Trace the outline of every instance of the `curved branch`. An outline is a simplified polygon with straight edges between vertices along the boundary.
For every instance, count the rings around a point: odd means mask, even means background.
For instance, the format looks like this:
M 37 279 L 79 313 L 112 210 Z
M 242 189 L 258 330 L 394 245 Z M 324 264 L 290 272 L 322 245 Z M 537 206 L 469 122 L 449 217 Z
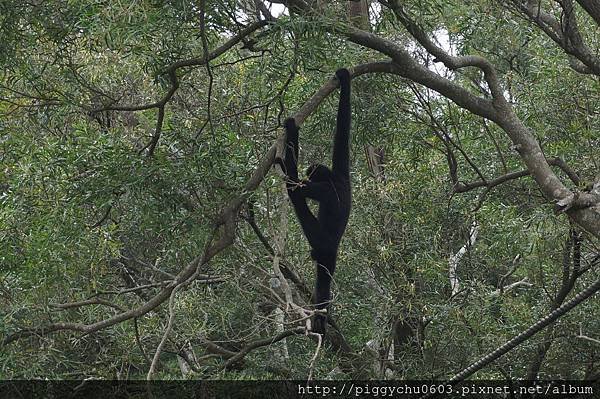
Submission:
M 223 54 L 258 29 L 267 25 L 270 21 L 262 20 L 250 24 L 222 45 L 209 53 L 205 56 L 201 57 L 182 60 L 175 62 L 166 67 L 162 74 L 170 75 L 171 86 L 166 94 L 158 101 L 151 103 L 139 105 L 123 105 L 109 106 L 93 110 L 93 113 L 111 110 L 116 111 L 138 111 L 159 108 L 168 102 L 178 88 L 178 81 L 176 75 L 176 71 L 180 68 L 198 66 L 203 65 L 212 60 L 217 58 Z
M 355 28 L 349 28 L 342 32 L 349 40 L 355 43 L 382 53 L 390 57 L 397 66 L 396 70 L 399 75 L 430 88 L 448 98 L 460 106 L 478 115 L 491 120 L 497 119 L 497 112 L 492 102 L 474 95 L 464 88 L 428 69 L 424 66 L 420 64 L 400 45 L 394 42 L 371 33 Z
M 524 15 L 535 24 L 568 55 L 575 57 L 581 64 L 571 61 L 570 64 L 575 71 L 586 74 L 592 74 L 600 76 L 600 60 L 584 42 L 579 32 L 573 9 L 572 3 L 560 3 L 563 9 L 564 19 L 562 24 L 552 15 L 542 9 L 539 1 L 535 0 L 527 0 L 525 3 L 520 0 L 509 0 L 515 5 L 516 9 Z M 592 5 L 590 1 L 586 0 L 578 0 L 578 3 L 595 19 L 593 12 L 600 10 L 597 5 Z
M 458 193 L 466 192 L 481 187 L 492 188 L 508 181 L 517 179 L 531 174 L 528 170 L 511 172 L 488 181 L 479 181 L 468 183 L 463 183 L 457 182 L 454 186 L 454 191 Z M 580 179 L 577 173 L 570 168 L 561 158 L 556 157 L 548 160 L 548 164 L 552 166 L 556 166 L 563 170 L 577 187 L 580 183 Z
M 400 4 L 398 0 L 392 0 L 388 5 L 402 24 L 407 30 L 429 53 L 435 57 L 434 62 L 442 62 L 449 70 L 454 70 L 470 66 L 476 67 L 483 71 L 485 79 L 490 89 L 493 99 L 503 98 L 503 90 L 499 82 L 495 69 L 489 61 L 483 57 L 470 55 L 457 57 L 451 55 L 435 44 L 414 20 L 410 17 L 408 13 Z
M 470 112 L 493 121 L 504 130 L 514 144 L 514 148 L 519 154 L 523 162 L 545 196 L 551 201 L 558 203 L 566 201 L 574 195 L 553 172 L 536 138 L 517 116 L 511 105 L 503 96 L 495 98 L 493 102 L 475 96 L 459 85 L 429 70 L 420 64 L 400 45 L 371 33 L 354 28 L 349 28 L 342 32 L 351 42 L 373 49 L 389 56 L 397 66 L 393 71 L 399 75 L 419 83 L 436 91 Z M 582 194 L 587 199 L 580 201 L 582 206 L 563 207 L 567 214 L 578 224 L 596 237 L 600 237 L 600 212 L 593 206 L 595 199 Z
M 296 328 L 284 331 L 280 333 L 275 336 L 257 340 L 252 342 L 244 347 L 238 352 L 236 353 L 227 360 L 222 367 L 223 369 L 227 369 L 236 363 L 240 361 L 251 351 L 260 347 L 271 345 L 282 340 L 283 339 L 292 335 L 304 334 L 307 330 L 303 327 L 296 327 Z

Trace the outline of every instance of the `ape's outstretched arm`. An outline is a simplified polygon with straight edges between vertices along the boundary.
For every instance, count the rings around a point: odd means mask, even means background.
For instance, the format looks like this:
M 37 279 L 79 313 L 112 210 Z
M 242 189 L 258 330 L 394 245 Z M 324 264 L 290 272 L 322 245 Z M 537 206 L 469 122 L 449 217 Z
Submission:
M 349 171 L 350 167 L 349 158 L 349 144 L 351 121 L 351 116 L 350 93 L 351 95 L 350 75 L 347 69 L 341 69 L 336 72 L 336 76 L 340 83 L 340 94 L 339 105 L 337 114 L 336 129 L 333 149 L 332 164 L 332 172 L 336 175 L 342 178 L 349 178 Z

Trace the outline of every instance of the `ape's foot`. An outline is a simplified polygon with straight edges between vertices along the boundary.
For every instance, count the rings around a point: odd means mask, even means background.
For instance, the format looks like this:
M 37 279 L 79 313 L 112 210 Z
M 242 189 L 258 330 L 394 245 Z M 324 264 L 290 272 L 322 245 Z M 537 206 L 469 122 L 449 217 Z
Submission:
M 313 317 L 312 322 L 312 332 L 321 334 L 325 334 L 326 330 L 327 321 L 327 317 L 321 314 L 317 314 Z

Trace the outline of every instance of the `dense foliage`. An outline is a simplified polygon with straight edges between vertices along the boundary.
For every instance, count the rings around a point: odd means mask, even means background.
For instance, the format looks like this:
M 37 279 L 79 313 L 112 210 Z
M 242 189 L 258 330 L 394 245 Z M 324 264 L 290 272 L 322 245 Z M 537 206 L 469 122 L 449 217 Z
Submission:
M 447 378 L 511 338 L 599 277 L 599 204 L 555 206 L 571 194 L 600 195 L 600 18 L 586 1 L 447 0 L 358 2 L 283 1 L 279 4 L 227 0 L 205 1 L 30 1 L 7 0 L 0 3 L 0 219 L 1 378 L 147 378 L 201 378 L 246 379 L 317 378 Z M 308 246 L 289 206 L 278 170 L 270 167 L 285 116 L 301 118 L 301 171 L 316 159 L 328 164 L 337 102 L 336 90 L 319 104 L 307 104 L 312 95 L 331 92 L 333 71 L 368 63 L 353 80 L 352 173 L 353 209 L 337 262 L 332 315 L 336 325 L 322 346 L 304 332 L 297 306 L 308 308 L 314 273 Z M 592 378 L 600 375 L 600 306 L 596 298 L 581 304 L 560 321 L 475 375 L 479 378 Z M 453 66 L 426 43 L 436 44 L 448 57 L 479 56 L 491 65 L 495 79 L 479 63 Z M 539 145 L 555 175 L 545 175 L 544 160 L 518 142 L 524 137 Z M 449 81 L 448 92 L 426 75 L 427 71 Z M 391 60 L 396 64 L 384 73 L 370 62 Z M 251 347 L 260 340 L 284 333 L 285 340 Z M 402 61 L 410 59 L 426 68 L 418 71 Z M 382 50 L 377 39 L 396 45 Z M 542 6 L 531 18 L 532 2 Z M 553 176 L 569 191 L 558 190 Z M 480 98 L 481 109 L 468 100 Z

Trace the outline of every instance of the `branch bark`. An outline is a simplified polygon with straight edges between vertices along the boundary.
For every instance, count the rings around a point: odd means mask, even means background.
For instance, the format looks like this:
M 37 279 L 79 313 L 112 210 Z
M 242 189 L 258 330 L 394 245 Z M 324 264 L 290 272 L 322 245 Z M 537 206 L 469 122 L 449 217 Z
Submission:
M 580 64 L 571 62 L 571 66 L 578 72 L 600 76 L 600 58 L 586 45 L 581 36 L 573 8 L 573 4 L 571 0 L 564 0 L 560 2 L 563 12 L 563 16 L 562 21 L 558 21 L 553 15 L 543 10 L 541 6 L 541 2 L 537 0 L 528 0 L 524 2 L 521 0 L 510 0 L 517 10 L 527 17 L 530 21 L 534 23 L 568 55 L 574 57 Z M 595 0 L 578 0 L 578 2 L 594 19 L 597 23 L 600 19 L 600 7 Z
M 594 20 L 599 27 L 600 27 L 600 3 L 596 0 L 577 0 L 577 2 Z
M 257 348 L 270 345 L 280 341 L 292 335 L 303 334 L 306 332 L 304 327 L 297 327 L 290 330 L 286 330 L 272 337 L 257 340 L 249 344 L 236 353 L 225 362 L 223 366 L 224 369 L 228 369 L 236 363 L 240 361 L 251 351 Z

